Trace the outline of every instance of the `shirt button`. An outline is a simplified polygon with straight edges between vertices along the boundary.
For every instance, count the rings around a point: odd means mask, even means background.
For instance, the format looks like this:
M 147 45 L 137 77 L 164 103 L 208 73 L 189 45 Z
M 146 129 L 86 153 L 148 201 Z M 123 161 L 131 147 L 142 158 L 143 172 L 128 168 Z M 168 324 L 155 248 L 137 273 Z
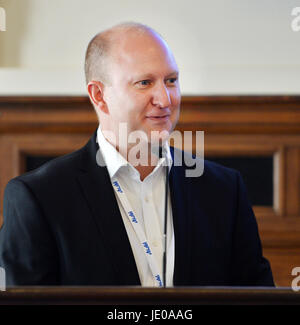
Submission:
M 148 197 L 145 197 L 145 202 L 147 202 L 148 204 L 149 200 Z
M 154 247 L 158 247 L 158 242 L 157 241 L 153 241 L 153 243 L 152 243 Z

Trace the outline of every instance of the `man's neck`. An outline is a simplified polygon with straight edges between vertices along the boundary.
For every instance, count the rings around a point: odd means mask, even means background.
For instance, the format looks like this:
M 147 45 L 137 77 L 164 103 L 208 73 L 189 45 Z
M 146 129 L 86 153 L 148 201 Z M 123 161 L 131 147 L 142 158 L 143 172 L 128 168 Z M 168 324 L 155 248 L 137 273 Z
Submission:
M 140 166 L 134 166 L 138 171 L 139 172 L 141 181 L 142 181 L 154 170 L 155 166 L 144 166 L 138 165 Z
M 139 164 L 137 164 L 140 158 L 139 153 L 140 155 L 140 150 L 134 158 L 138 159 L 135 161 L 131 161 L 132 159 L 130 155 L 130 150 L 137 144 L 129 144 L 124 148 L 119 146 L 119 142 L 117 145 L 113 143 L 112 143 L 110 139 L 104 136 L 106 140 L 107 141 L 112 144 L 119 153 L 138 171 L 140 175 L 140 179 L 143 181 L 154 169 L 157 164 L 159 159 L 157 155 L 156 154 L 152 152 L 150 143 L 145 143 L 145 152 L 147 152 L 147 163 Z
M 141 181 L 143 181 L 155 168 L 158 162 L 159 158 L 152 152 L 150 144 L 147 144 L 147 150 L 145 149 L 147 153 L 147 163 L 139 164 L 135 163 L 138 161 L 132 161 L 130 160 L 130 156 L 129 154 L 130 150 L 133 146 L 128 148 L 127 153 L 127 157 L 124 158 L 139 172 Z M 137 160 L 141 159 L 140 154 L 140 150 L 135 157 Z M 122 154 L 119 150 L 118 151 Z

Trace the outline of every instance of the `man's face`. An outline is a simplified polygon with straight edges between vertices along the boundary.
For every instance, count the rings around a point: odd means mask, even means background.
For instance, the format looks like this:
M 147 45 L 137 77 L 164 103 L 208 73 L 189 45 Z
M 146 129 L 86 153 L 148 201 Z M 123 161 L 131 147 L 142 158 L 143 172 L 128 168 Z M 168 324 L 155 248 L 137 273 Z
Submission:
M 109 85 L 105 85 L 103 96 L 108 109 L 108 114 L 103 129 L 113 131 L 118 138 L 119 127 L 120 123 L 127 123 L 127 127 L 128 133 L 133 131 L 140 130 L 144 131 L 148 135 L 148 140 L 151 139 L 151 131 L 165 131 L 172 132 L 179 118 L 180 104 L 181 97 L 178 76 L 178 68 L 174 58 L 171 52 L 164 42 L 156 36 L 146 34 L 130 36 L 125 39 L 120 38 L 117 45 L 112 49 L 112 58 L 110 61 L 108 73 L 110 80 Z

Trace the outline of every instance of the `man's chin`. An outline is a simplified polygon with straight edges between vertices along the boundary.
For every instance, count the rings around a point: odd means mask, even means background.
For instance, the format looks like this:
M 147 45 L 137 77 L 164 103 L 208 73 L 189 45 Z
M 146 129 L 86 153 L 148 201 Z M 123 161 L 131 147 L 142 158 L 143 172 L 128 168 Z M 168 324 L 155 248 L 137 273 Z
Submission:
M 170 136 L 170 132 L 168 130 L 164 129 L 160 130 L 153 130 L 149 131 L 147 135 L 148 137 L 148 142 L 152 144 L 156 144 L 159 143 L 159 144 L 163 143 L 168 140 Z

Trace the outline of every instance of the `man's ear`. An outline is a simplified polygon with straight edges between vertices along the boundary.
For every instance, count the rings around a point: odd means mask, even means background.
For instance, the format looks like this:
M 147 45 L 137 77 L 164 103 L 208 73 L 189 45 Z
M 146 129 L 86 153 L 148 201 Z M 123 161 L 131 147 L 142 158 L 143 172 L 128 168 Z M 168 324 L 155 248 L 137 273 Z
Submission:
M 87 86 L 87 90 L 91 101 L 97 109 L 98 109 L 105 113 L 108 113 L 108 109 L 105 101 L 104 100 L 103 92 L 104 90 L 104 84 L 99 81 L 90 81 Z

